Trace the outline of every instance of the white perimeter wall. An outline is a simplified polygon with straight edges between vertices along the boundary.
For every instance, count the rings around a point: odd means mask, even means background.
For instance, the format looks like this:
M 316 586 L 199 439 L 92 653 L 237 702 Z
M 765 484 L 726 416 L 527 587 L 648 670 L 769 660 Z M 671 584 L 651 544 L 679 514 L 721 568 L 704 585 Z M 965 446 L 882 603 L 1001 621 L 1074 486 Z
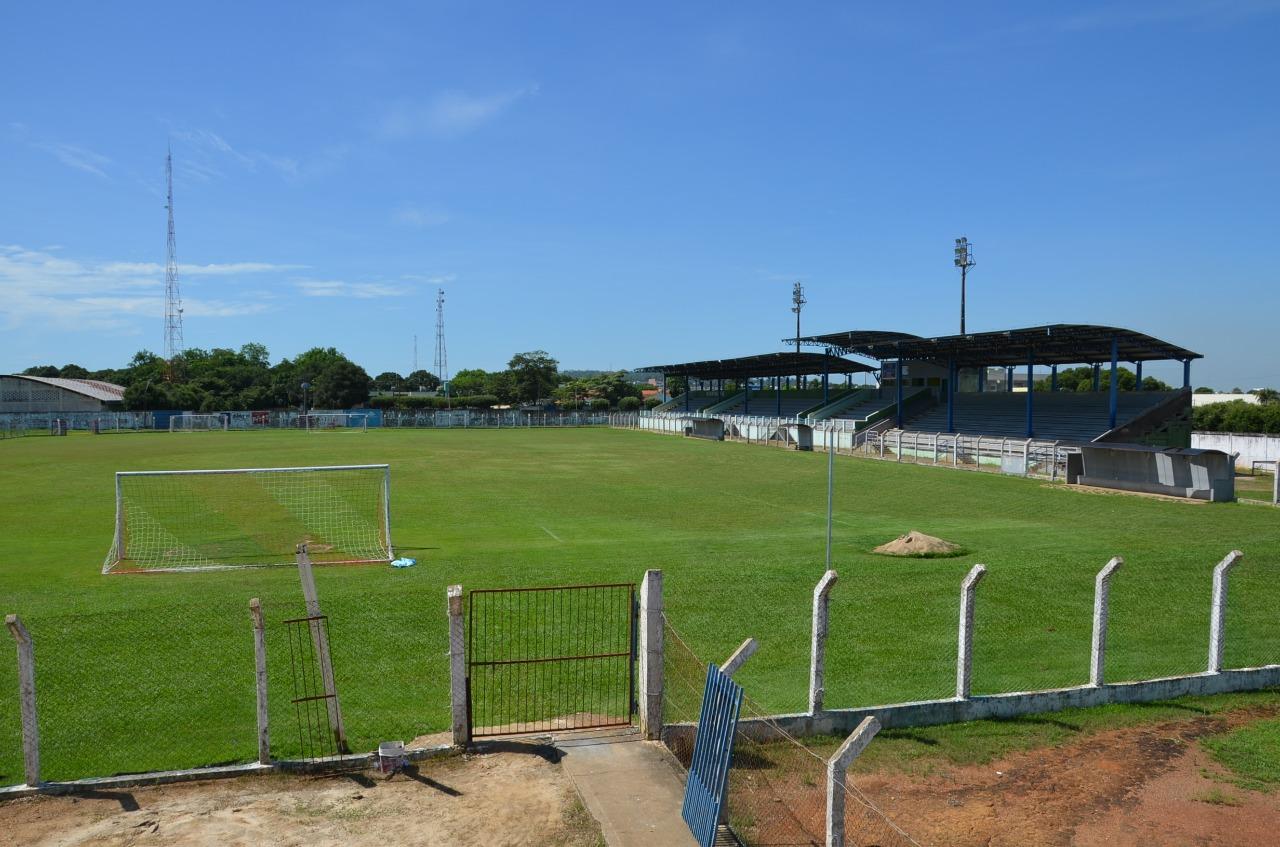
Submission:
M 1237 467 L 1250 468 L 1253 461 L 1267 461 L 1274 462 L 1280 459 L 1280 435 L 1217 433 L 1193 432 L 1191 438 L 1191 447 L 1199 449 L 1213 449 L 1220 450 L 1228 454 L 1239 453 L 1236 462 Z

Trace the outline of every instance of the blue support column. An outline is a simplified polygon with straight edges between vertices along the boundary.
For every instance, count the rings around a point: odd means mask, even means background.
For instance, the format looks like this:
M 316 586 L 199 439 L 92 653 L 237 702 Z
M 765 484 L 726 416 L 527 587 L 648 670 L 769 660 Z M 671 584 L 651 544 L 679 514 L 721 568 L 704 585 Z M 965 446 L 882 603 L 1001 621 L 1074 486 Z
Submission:
M 750 378 L 746 377 L 744 380 L 744 389 L 743 412 L 744 415 L 748 413 L 749 409 L 749 400 L 751 387 L 750 384 Z
M 1028 353 L 1027 372 L 1027 382 L 1028 388 L 1026 402 L 1026 435 L 1029 439 L 1034 436 L 1034 414 L 1033 410 L 1034 386 L 1033 373 L 1034 355 L 1034 351 L 1029 349 Z
M 1139 391 L 1143 391 L 1143 362 L 1140 361 L 1135 362 L 1136 376 L 1136 386 L 1135 390 Z
M 781 417 L 782 412 L 781 409 L 781 377 L 775 376 L 774 383 L 776 402 L 776 416 Z
M 690 411 L 691 391 L 692 381 L 687 375 L 685 378 L 685 408 L 686 412 Z
M 1109 428 L 1114 428 L 1117 422 L 1118 404 L 1118 337 L 1112 336 L 1109 396 Z
M 1051 378 L 1050 391 L 1055 393 L 1058 389 L 1058 367 L 1056 364 L 1051 366 Z
M 1012 393 L 1014 386 L 1014 366 L 1006 366 L 1006 391 Z
M 1184 365 L 1183 374 L 1183 388 L 1186 389 L 1191 387 L 1191 380 L 1190 376 L 1191 370 L 1191 359 L 1186 359 L 1183 364 Z
M 986 383 L 986 375 L 987 369 L 985 365 L 978 368 L 977 375 L 977 389 L 978 393 L 982 393 L 985 391 Z
M 897 361 L 895 381 L 896 385 L 896 424 L 898 428 L 902 428 L 903 424 L 903 360 L 900 356 Z
M 829 402 L 829 375 L 828 364 L 824 361 L 824 371 L 822 377 L 822 394 L 824 404 Z
M 1099 363 L 1095 363 L 1092 365 L 1093 371 L 1093 391 L 1097 392 L 1100 391 L 1100 381 L 1101 367 Z
M 947 431 L 951 433 L 955 432 L 954 415 L 955 379 L 956 381 L 957 368 L 954 360 L 949 360 L 948 365 L 948 375 L 946 392 L 947 406 Z

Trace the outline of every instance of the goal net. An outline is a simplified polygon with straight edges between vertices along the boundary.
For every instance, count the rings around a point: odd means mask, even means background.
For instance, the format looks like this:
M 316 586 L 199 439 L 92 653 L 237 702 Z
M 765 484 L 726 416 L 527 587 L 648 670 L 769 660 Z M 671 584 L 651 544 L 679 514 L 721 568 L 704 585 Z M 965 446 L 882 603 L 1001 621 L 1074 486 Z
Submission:
M 357 465 L 353 466 L 212 470 L 117 472 L 115 536 L 102 573 L 142 571 L 179 571 L 293 564 L 296 545 L 306 542 L 314 563 L 386 562 L 394 557 L 389 531 L 389 465 Z
M 223 430 L 227 429 L 227 417 L 221 414 L 182 414 L 169 417 L 169 432 L 190 432 Z
M 367 431 L 367 415 L 355 413 L 312 413 L 299 416 L 297 420 L 300 428 L 318 432 L 331 431 Z

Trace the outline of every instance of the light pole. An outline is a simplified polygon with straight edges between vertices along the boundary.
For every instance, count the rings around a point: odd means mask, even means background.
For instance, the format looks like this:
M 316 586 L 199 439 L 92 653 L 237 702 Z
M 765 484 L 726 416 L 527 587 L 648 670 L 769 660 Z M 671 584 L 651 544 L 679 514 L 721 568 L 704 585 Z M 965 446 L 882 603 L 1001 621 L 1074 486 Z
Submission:
M 312 385 L 309 382 L 305 381 L 301 383 L 302 392 L 303 390 L 302 414 L 305 424 L 305 417 L 307 413 L 308 403 L 308 391 Z
M 793 292 L 792 299 L 793 305 L 791 309 L 796 317 L 796 335 L 795 344 L 797 356 L 800 352 L 801 314 L 802 308 L 807 301 L 804 295 L 803 285 L 800 281 L 796 281 L 793 286 Z M 802 375 L 797 374 L 797 389 L 802 388 L 801 383 Z
M 966 292 L 967 270 L 977 264 L 972 255 L 971 245 L 966 237 L 955 238 L 954 259 L 954 265 L 961 270 L 960 334 L 964 335 L 966 331 Z

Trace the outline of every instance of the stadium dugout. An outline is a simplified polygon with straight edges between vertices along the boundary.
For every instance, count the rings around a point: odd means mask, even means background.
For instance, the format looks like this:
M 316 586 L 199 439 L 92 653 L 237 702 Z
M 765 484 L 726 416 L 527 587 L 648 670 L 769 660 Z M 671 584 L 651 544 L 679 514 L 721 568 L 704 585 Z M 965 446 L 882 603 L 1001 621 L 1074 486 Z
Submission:
M 874 373 L 874 367 L 844 358 L 829 350 L 823 353 L 783 352 L 733 358 L 651 366 L 637 370 L 661 373 L 663 396 L 667 396 L 666 382 L 669 377 L 679 377 L 685 381 L 684 393 L 655 408 L 660 412 L 682 411 L 689 413 L 755 415 L 773 415 L 779 417 L 795 417 L 831 404 L 833 396 L 832 376 L 846 376 L 845 393 L 852 391 L 852 375 L 859 373 Z M 821 377 L 820 388 L 805 387 L 806 377 Z M 736 389 L 726 397 L 725 387 L 731 381 Z
M 855 330 L 799 338 L 801 344 L 820 347 L 833 356 L 857 355 L 880 362 L 880 388 L 892 391 L 897 429 L 1075 441 L 1114 440 L 1134 441 L 1190 413 L 1190 363 L 1203 356 L 1177 345 L 1125 328 L 1079 324 L 1057 324 L 1027 328 L 926 338 L 902 333 Z M 1183 387 L 1178 392 L 1143 391 L 1143 362 L 1171 360 L 1183 363 Z M 1065 365 L 1092 367 L 1094 393 L 1059 392 L 1058 368 Z M 1119 392 L 1118 368 L 1121 362 L 1135 364 L 1137 391 Z M 1036 366 L 1050 368 L 1048 392 L 1034 390 Z M 1026 367 L 1025 396 L 1013 396 L 1015 368 Z M 1002 392 L 988 390 L 988 371 L 1003 367 Z M 1109 367 L 1110 376 L 1105 405 L 1098 402 L 1103 364 Z

